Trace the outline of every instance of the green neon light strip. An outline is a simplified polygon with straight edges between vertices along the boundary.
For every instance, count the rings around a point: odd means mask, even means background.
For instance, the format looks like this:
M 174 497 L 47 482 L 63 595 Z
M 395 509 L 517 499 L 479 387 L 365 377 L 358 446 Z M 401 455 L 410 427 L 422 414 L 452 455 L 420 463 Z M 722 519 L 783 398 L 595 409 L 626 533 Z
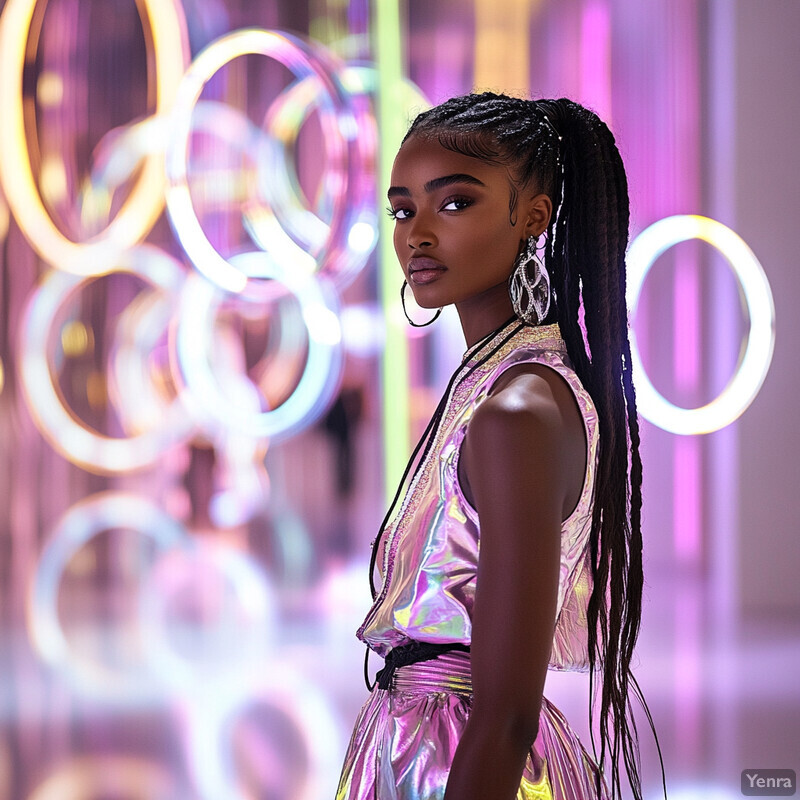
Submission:
M 406 122 L 401 110 L 405 108 L 403 101 L 403 75 L 399 4 L 396 0 L 373 0 L 374 18 L 373 39 L 378 74 L 377 111 L 380 150 L 378 203 L 379 233 L 379 273 L 380 297 L 386 322 L 386 338 L 381 378 L 382 388 L 384 468 L 384 488 L 387 504 L 391 501 L 408 458 L 410 422 L 409 417 L 409 369 L 405 322 L 400 305 L 399 291 L 402 279 L 392 242 L 393 222 L 383 210 L 384 193 L 389 186 L 393 160 L 405 132 Z

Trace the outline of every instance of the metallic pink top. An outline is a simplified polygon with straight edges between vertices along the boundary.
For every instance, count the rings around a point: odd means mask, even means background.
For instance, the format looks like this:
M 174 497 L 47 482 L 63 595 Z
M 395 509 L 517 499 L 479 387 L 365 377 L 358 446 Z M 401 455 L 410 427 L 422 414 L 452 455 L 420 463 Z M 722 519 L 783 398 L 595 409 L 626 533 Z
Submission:
M 380 655 L 411 640 L 435 643 L 470 643 L 480 538 L 478 514 L 464 496 L 458 478 L 458 458 L 469 420 L 504 370 L 523 363 L 540 363 L 557 371 L 572 389 L 584 422 L 587 446 L 586 473 L 580 499 L 572 514 L 563 523 L 556 627 L 549 665 L 552 670 L 588 670 L 586 609 L 592 585 L 588 551 L 598 439 L 598 421 L 594 404 L 572 368 L 557 325 L 523 328 L 463 382 L 456 380 L 428 454 L 384 534 L 381 589 L 357 636 Z M 462 375 L 509 332 L 505 329 L 460 368 Z

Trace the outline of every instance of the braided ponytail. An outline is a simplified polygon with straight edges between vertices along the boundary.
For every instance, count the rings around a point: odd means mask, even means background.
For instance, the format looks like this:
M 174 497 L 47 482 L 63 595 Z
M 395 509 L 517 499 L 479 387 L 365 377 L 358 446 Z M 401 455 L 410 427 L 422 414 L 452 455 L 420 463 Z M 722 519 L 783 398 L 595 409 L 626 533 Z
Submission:
M 640 626 L 643 576 L 642 568 L 640 439 L 627 328 L 625 253 L 628 239 L 629 203 L 625 171 L 611 131 L 594 113 L 567 99 L 533 101 L 487 93 L 454 98 L 418 116 L 407 135 L 433 136 L 446 148 L 513 168 L 520 186 L 534 185 L 552 198 L 554 211 L 549 225 L 545 264 L 551 276 L 552 306 L 575 371 L 596 405 L 600 432 L 590 547 L 593 588 L 587 608 L 590 675 L 590 730 L 593 717 L 594 672 L 599 661 L 602 669 L 602 691 L 600 707 L 601 770 L 608 750 L 611 757 L 611 789 L 613 798 L 621 798 L 619 761 L 622 757 L 635 800 L 642 800 L 638 737 L 629 697 L 631 689 L 643 705 L 652 728 L 652 720 L 630 666 Z
M 553 230 L 551 254 L 560 273 L 563 296 L 558 304 L 558 321 L 577 372 L 597 406 L 601 433 L 598 451 L 596 496 L 590 541 L 594 588 L 587 608 L 590 670 L 590 698 L 593 693 L 594 670 L 598 654 L 602 655 L 603 683 L 600 718 L 601 764 L 610 741 L 613 789 L 619 793 L 619 756 L 624 761 L 634 797 L 641 798 L 640 768 L 635 721 L 630 713 L 630 664 L 640 625 L 642 592 L 641 479 L 640 441 L 627 328 L 625 253 L 628 238 L 629 206 L 625 171 L 611 132 L 597 116 L 569 100 L 542 103 L 544 112 L 554 111 L 553 125 L 563 128 L 563 202 Z M 581 305 L 584 311 L 585 339 L 576 314 Z M 613 724 L 613 737 L 609 732 L 609 716 Z M 590 703 L 590 728 L 593 709 Z

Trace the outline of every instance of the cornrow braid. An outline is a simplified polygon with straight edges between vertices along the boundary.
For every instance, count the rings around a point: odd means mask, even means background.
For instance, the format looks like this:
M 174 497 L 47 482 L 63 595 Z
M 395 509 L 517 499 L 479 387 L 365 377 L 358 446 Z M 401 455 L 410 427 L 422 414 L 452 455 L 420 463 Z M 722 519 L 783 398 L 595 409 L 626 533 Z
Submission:
M 599 661 L 603 672 L 599 723 L 601 746 L 598 763 L 602 771 L 607 751 L 611 759 L 611 793 L 621 799 L 620 758 L 624 763 L 634 799 L 642 800 L 637 730 L 630 700 L 631 689 L 642 704 L 655 736 L 652 720 L 630 667 L 640 625 L 643 577 L 642 569 L 640 437 L 632 377 L 625 289 L 625 253 L 628 241 L 629 203 L 625 170 L 611 131 L 594 113 L 567 99 L 533 101 L 488 92 L 454 98 L 416 117 L 406 136 L 432 137 L 448 149 L 510 168 L 519 188 L 532 184 L 552 198 L 554 212 L 548 227 L 545 263 L 551 277 L 552 302 L 550 316 L 544 322 L 558 321 L 574 369 L 596 405 L 600 432 L 590 547 L 593 587 L 587 609 L 590 676 L 590 730 L 593 718 L 595 669 Z

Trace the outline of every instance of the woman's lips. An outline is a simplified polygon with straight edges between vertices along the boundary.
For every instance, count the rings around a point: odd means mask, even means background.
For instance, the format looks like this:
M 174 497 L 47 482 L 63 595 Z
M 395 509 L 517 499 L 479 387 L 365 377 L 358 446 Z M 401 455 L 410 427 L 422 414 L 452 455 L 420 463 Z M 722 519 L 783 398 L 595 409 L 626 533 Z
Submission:
M 447 268 L 439 262 L 432 258 L 412 258 L 409 262 L 408 266 L 409 274 L 409 280 L 415 284 L 420 285 L 427 284 L 438 279 Z

